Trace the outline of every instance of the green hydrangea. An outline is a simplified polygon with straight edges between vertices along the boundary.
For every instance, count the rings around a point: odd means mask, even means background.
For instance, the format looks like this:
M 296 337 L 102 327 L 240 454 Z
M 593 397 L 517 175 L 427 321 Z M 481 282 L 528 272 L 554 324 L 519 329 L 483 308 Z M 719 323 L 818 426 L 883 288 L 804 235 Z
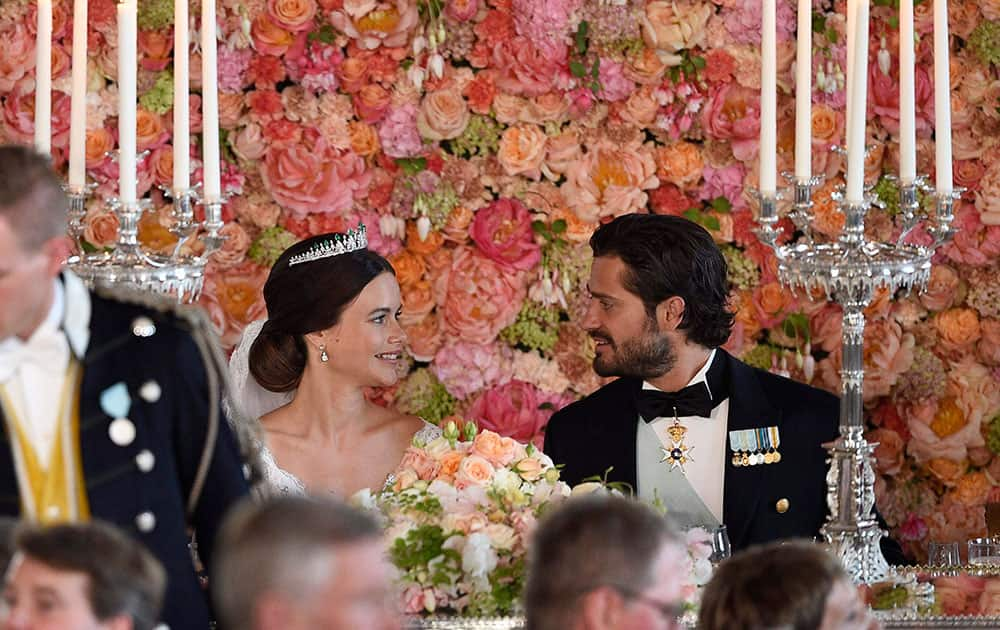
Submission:
M 260 234 L 250 245 L 247 255 L 252 261 L 267 267 L 273 266 L 280 254 L 298 240 L 295 235 L 281 227 L 276 226 L 263 230 Z
M 419 368 L 410 374 L 408 378 L 400 384 L 396 394 L 395 405 L 401 412 L 417 415 L 430 422 L 437 424 L 444 418 L 455 413 L 456 399 L 449 393 L 428 368 Z
M 173 108 L 174 85 L 173 77 L 171 71 L 163 71 L 158 76 L 153 86 L 138 99 L 143 108 L 149 111 L 160 115 L 164 115 Z
M 427 216 L 431 220 L 431 225 L 434 230 L 441 230 L 446 224 L 451 211 L 459 204 L 459 198 L 450 183 L 446 181 L 442 181 L 433 193 L 418 192 L 415 197 L 413 207 L 415 214 Z
M 984 20 L 977 25 L 970 35 L 967 43 L 970 48 L 984 64 L 989 64 L 1000 65 L 1000 22 Z
M 743 362 L 754 367 L 765 370 L 769 370 L 772 365 L 772 359 L 775 355 L 775 348 L 766 344 L 755 344 L 745 349 L 740 358 Z
M 945 394 L 947 379 L 947 367 L 943 361 L 929 349 L 919 346 L 914 349 L 912 364 L 909 369 L 898 377 L 893 394 L 896 399 L 914 402 L 930 398 L 935 399 L 939 398 Z
M 481 115 L 473 115 L 463 133 L 457 138 L 450 141 L 452 152 L 456 155 L 464 157 L 487 156 L 497 151 L 503 128 L 500 124 L 490 117 Z
M 174 4 L 173 0 L 139 0 L 137 8 L 137 26 L 143 30 L 155 30 L 165 28 L 172 25 L 174 21 Z
M 603 45 L 603 49 L 612 56 L 629 57 L 641 54 L 645 47 L 644 41 L 639 37 L 619 37 Z
M 760 271 L 756 263 L 747 257 L 741 249 L 731 245 L 724 245 L 720 248 L 728 266 L 728 278 L 731 285 L 740 289 L 750 289 L 758 286 L 760 278 Z
M 558 339 L 558 329 L 560 318 L 560 311 L 553 307 L 548 307 L 530 300 L 525 302 L 514 323 L 504 329 L 499 333 L 499 337 L 508 344 L 522 347 L 548 354 L 555 345 Z
M 996 416 L 987 424 L 986 442 L 987 446 L 992 453 L 1000 455 L 1000 416 Z
M 899 188 L 897 183 L 890 178 L 882 177 L 874 187 L 874 192 L 882 204 L 884 204 L 885 212 L 891 216 L 895 216 L 899 211 Z

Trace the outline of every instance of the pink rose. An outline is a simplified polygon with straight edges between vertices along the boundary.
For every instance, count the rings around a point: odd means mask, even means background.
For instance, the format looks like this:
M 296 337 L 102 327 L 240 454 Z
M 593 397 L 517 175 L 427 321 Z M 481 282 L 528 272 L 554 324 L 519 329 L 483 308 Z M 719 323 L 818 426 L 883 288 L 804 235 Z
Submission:
M 514 322 L 526 295 L 524 276 L 520 272 L 511 273 L 470 247 L 460 246 L 454 250 L 451 267 L 437 278 L 435 289 L 442 312 L 445 330 L 450 334 L 474 343 L 489 343 L 495 339 L 500 330 Z
M 535 241 L 531 214 L 517 199 L 502 198 L 477 211 L 470 229 L 471 237 L 485 257 L 509 269 L 524 271 L 532 269 L 541 259 L 541 248 Z
M 511 373 L 509 349 L 496 343 L 480 344 L 459 340 L 449 340 L 434 356 L 430 366 L 431 371 L 452 395 L 462 400 L 469 398 L 472 394 L 510 379 Z
M 262 128 L 256 123 L 249 123 L 244 127 L 234 136 L 230 136 L 230 146 L 239 158 L 249 161 L 255 161 L 260 159 L 266 152 L 268 148 L 268 142 L 263 133 Z
M 467 105 L 458 88 L 450 88 L 431 92 L 423 98 L 420 110 L 417 116 L 417 127 L 423 136 L 431 140 L 443 140 L 456 138 L 463 132 L 468 124 L 470 113 Z
M 220 249 L 213 253 L 210 260 L 213 265 L 223 269 L 232 268 L 244 261 L 251 242 L 250 236 L 240 224 L 235 222 L 229 222 L 221 229 L 221 234 L 225 239 Z
M 949 374 L 949 391 L 957 396 L 956 404 L 964 413 L 969 425 L 974 426 L 974 433 L 967 442 L 970 447 L 983 446 L 984 442 L 980 430 L 981 425 L 1000 414 L 1000 382 L 993 371 L 977 362 L 970 356 L 952 364 Z
M 569 167 L 561 190 L 570 208 L 583 222 L 597 222 L 600 218 L 613 217 L 645 210 L 648 199 L 646 191 L 659 185 L 655 161 L 649 150 L 642 145 L 631 144 L 623 145 L 605 140 L 588 147 L 587 153 Z
M 481 428 L 485 428 L 523 443 L 527 443 L 541 435 L 553 411 L 539 408 L 542 404 L 538 390 L 530 384 L 520 380 L 513 380 L 507 383 L 485 391 L 474 402 L 467 415 L 471 419 L 475 420 Z
M 492 465 L 484 458 L 478 455 L 471 454 L 461 461 L 457 472 L 455 476 L 455 485 L 459 490 L 471 486 L 486 486 L 491 480 L 495 471 Z
M 85 226 L 83 238 L 90 244 L 99 249 L 113 246 L 116 242 L 118 237 L 119 220 L 116 214 L 110 211 L 98 211 L 90 210 L 86 215 L 83 221 Z
M 932 267 L 930 278 L 926 290 L 919 295 L 919 300 L 924 307 L 932 311 L 942 311 L 948 308 L 953 304 L 956 293 L 960 283 L 960 278 L 954 269 L 946 265 L 937 264 Z
M 760 128 L 760 113 L 759 92 L 751 89 L 728 83 L 712 88 L 709 102 L 702 115 L 702 123 L 707 134 L 716 139 L 731 141 L 734 156 L 739 160 L 746 162 L 754 158 L 758 147 Z
M 317 9 L 315 0 L 267 0 L 267 14 L 280 26 L 294 33 L 311 30 L 314 25 L 314 19 Z
M 375 124 L 383 119 L 391 104 L 391 95 L 389 91 L 377 84 L 367 84 L 353 95 L 353 102 L 356 113 L 361 120 L 369 124 Z
M 251 25 L 251 36 L 253 40 L 255 49 L 262 55 L 271 55 L 275 57 L 282 57 L 295 42 L 295 34 L 277 24 L 267 13 L 260 13 L 253 21 Z
M 0 49 L 4 50 L 0 58 L 0 93 L 7 93 L 13 91 L 14 89 L 35 65 L 35 39 L 34 35 L 23 22 L 15 22 L 12 26 L 0 31 Z
M 554 86 L 556 79 L 562 72 L 561 66 L 565 58 L 565 47 L 560 48 L 535 46 L 528 38 L 518 36 L 502 42 L 492 50 L 492 66 L 500 71 L 495 83 L 500 89 L 513 94 L 527 96 L 537 96 L 549 92 Z
M 417 3 L 413 0 L 392 0 L 386 1 L 360 0 L 346 0 L 340 9 L 333 10 L 329 15 L 329 21 L 337 29 L 355 41 L 358 47 L 364 50 L 373 50 L 382 46 L 389 48 L 406 46 L 410 32 L 420 23 Z
M 261 172 L 264 183 L 277 201 L 294 214 L 301 216 L 314 212 L 327 213 L 344 213 L 352 207 L 354 198 L 362 196 L 370 179 L 370 174 L 366 172 L 364 160 L 350 151 L 334 149 L 327 146 L 326 141 L 313 130 L 306 130 L 302 144 L 272 146 L 268 151 Z
M 409 469 L 416 473 L 418 478 L 425 481 L 430 481 L 436 476 L 440 465 L 437 461 L 427 455 L 423 450 L 413 446 L 411 446 L 406 449 L 397 470 L 402 470 Z

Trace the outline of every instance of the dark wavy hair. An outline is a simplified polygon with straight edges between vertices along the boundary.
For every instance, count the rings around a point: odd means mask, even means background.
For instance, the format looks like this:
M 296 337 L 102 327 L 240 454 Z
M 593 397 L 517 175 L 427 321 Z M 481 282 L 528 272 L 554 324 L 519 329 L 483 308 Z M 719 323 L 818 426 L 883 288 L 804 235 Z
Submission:
M 261 386 L 273 392 L 288 392 L 298 387 L 307 359 L 307 351 L 304 335 L 329 328 L 338 323 L 344 310 L 372 280 L 383 273 L 396 273 L 390 263 L 376 252 L 366 249 L 292 265 L 288 263 L 292 257 L 305 252 L 318 243 L 332 239 L 337 234 L 323 234 L 296 243 L 281 254 L 271 270 L 263 289 L 268 319 L 250 348 L 249 357 L 250 372 Z
M 627 214 L 599 227 L 589 240 L 595 257 L 616 257 L 622 260 L 627 269 L 622 280 L 624 287 L 642 300 L 649 316 L 654 318 L 657 305 L 670 297 L 678 296 L 684 299 L 685 308 L 680 328 L 685 331 L 689 340 L 705 347 L 718 347 L 728 340 L 735 317 L 728 309 L 728 286 L 726 261 L 709 233 L 696 223 L 680 217 L 661 215 Z

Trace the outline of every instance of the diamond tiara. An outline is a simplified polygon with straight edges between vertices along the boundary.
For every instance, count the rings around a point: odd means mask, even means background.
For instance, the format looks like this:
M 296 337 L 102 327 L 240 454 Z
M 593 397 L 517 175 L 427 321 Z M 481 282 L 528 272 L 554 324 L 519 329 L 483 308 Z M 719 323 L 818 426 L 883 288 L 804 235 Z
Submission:
M 343 234 L 336 234 L 331 238 L 314 244 L 306 251 L 291 257 L 289 261 L 289 267 L 302 263 L 335 256 L 367 248 L 366 226 L 361 222 L 358 227 Z

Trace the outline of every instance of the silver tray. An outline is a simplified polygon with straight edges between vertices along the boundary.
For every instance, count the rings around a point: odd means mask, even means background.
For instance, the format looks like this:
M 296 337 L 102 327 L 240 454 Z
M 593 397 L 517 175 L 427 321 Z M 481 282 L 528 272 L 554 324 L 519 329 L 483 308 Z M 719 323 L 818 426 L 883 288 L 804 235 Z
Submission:
M 404 626 L 408 630 L 522 630 L 525 626 L 525 621 L 523 617 L 464 618 L 460 617 L 409 617 Z
M 942 615 L 919 615 L 910 610 L 902 609 L 898 611 L 878 611 L 878 616 L 884 628 L 891 629 L 968 628 L 989 628 L 1000 629 L 1000 616 L 991 615 L 987 616 L 969 615 L 948 616 Z M 982 577 L 1000 577 L 1000 566 L 990 565 L 964 565 L 953 567 L 921 566 L 893 567 L 894 572 L 901 575 L 916 574 L 935 577 L 947 577 L 967 574 Z

